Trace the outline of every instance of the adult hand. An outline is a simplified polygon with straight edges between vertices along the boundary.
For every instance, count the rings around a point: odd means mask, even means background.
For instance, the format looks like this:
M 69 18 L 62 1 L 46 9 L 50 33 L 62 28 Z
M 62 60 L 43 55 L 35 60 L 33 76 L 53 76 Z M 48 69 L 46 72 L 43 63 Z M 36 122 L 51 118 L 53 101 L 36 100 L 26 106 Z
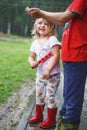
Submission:
M 27 13 L 36 18 L 38 18 L 42 17 L 42 11 L 38 8 L 32 8 L 26 7 L 25 10 Z

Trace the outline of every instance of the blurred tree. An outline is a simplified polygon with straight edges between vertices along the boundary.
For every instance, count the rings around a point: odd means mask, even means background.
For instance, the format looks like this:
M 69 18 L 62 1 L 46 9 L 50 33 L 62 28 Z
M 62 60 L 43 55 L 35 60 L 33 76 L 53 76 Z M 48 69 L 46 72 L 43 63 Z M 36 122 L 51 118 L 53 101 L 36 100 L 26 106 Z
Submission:
M 72 0 L 66 0 L 68 1 L 62 0 L 63 1 L 59 0 L 47 0 L 49 1 L 45 0 L 14 0 L 16 1 L 10 0 L 0 0 L 0 32 L 1 32 L 9 34 L 15 34 L 25 36 L 30 36 L 31 30 L 35 19 L 30 16 L 25 12 L 25 8 L 26 6 L 33 7 L 40 7 L 41 9 L 53 12 L 58 11 L 64 11 L 68 5 L 71 1 Z M 62 31 L 62 28 L 61 27 L 57 27 L 59 31 L 59 35 L 61 35 Z

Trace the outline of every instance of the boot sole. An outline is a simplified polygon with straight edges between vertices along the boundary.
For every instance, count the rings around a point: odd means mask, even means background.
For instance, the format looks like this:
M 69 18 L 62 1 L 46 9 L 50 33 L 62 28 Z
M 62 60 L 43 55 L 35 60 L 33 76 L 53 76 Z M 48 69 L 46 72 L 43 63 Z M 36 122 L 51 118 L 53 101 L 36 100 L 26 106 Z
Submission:
M 39 120 L 35 122 L 33 122 L 27 121 L 31 124 L 37 124 L 41 122 L 42 121 L 44 120 L 42 119 Z
M 53 125 L 48 127 L 42 126 L 40 126 L 40 128 L 47 129 L 51 128 L 56 126 L 56 124 Z

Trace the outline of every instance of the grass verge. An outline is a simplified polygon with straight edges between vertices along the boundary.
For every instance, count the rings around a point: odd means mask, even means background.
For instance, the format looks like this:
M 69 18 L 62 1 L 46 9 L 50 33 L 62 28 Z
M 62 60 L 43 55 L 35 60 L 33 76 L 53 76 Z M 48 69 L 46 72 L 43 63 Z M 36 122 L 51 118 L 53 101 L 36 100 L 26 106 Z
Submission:
M 30 38 L 29 40 L 21 42 L 19 41 L 4 41 L 0 40 L 0 104 L 6 101 L 9 96 L 10 96 L 13 91 L 17 91 L 20 87 L 22 83 L 23 83 L 27 80 L 29 79 L 30 80 L 34 80 L 35 78 L 35 74 L 36 70 L 31 71 L 33 70 L 29 67 L 29 65 L 27 61 L 29 53 L 29 50 L 31 43 L 32 40 Z

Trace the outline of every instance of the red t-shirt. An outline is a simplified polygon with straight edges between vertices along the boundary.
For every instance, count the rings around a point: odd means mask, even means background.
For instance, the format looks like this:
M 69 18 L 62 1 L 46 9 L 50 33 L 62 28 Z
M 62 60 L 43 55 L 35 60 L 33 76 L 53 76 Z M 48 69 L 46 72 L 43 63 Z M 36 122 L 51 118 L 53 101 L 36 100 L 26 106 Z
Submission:
M 62 43 L 62 52 L 61 59 L 64 61 L 78 62 L 87 61 L 87 0 L 73 0 L 73 1 L 70 5 L 67 10 L 74 12 L 78 15 L 72 19 L 65 24 L 64 33 L 63 32 Z

